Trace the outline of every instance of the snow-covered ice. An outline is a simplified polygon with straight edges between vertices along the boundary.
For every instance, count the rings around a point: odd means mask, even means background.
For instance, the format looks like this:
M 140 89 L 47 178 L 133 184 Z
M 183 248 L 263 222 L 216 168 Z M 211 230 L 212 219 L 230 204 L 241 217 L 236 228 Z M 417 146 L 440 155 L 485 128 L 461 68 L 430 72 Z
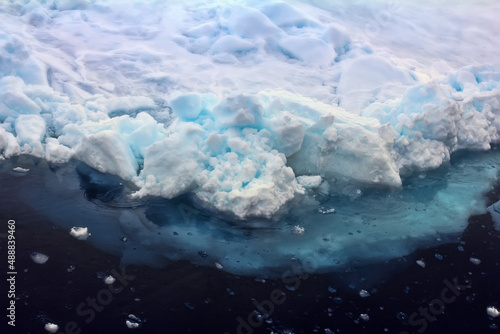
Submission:
M 89 215 L 86 204 L 57 197 L 76 198 L 79 188 L 70 174 L 78 175 L 88 199 L 115 206 L 102 210 L 98 220 L 108 225 L 79 221 L 97 234 L 92 242 L 112 252 L 119 252 L 132 263 L 159 258 L 184 258 L 213 265 L 214 261 L 233 272 L 249 272 L 286 263 L 290 253 L 302 260 L 313 257 L 319 267 L 331 268 L 333 254 L 347 261 L 357 251 L 361 258 L 377 260 L 408 254 L 419 241 L 462 231 L 469 215 L 482 208 L 481 194 L 496 180 L 498 153 L 490 149 L 500 141 L 500 40 L 495 37 L 500 26 L 496 16 L 500 3 L 410 1 L 391 3 L 385 1 L 327 2 L 289 1 L 186 1 L 152 2 L 105 0 L 16 1 L 0 3 L 0 158 L 6 162 L 25 154 L 48 161 L 58 181 L 41 171 L 27 173 L 47 179 L 44 191 L 51 192 L 68 208 L 78 205 Z M 39 210 L 45 199 L 24 194 Z M 171 210 L 158 212 L 146 203 L 160 203 Z M 125 233 L 130 243 L 115 245 L 111 236 L 118 240 Z M 46 213 L 66 228 L 64 217 Z M 196 255 L 201 251 L 211 254 L 206 261 Z M 290 239 L 290 229 L 302 237 Z M 308 233 L 297 233 L 293 226 L 298 226 Z M 270 253 L 263 255 L 257 250 L 264 248 Z M 179 204 L 191 209 L 178 211 Z M 251 228 L 250 237 L 242 232 Z M 178 238 L 168 239 L 176 231 Z

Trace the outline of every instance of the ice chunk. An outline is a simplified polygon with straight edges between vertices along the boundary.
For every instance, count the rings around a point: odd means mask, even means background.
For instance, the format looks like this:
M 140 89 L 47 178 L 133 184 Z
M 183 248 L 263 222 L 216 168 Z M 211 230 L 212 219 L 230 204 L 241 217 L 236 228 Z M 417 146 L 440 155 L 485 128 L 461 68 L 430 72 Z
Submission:
M 20 167 L 14 167 L 16 168 L 11 169 L 15 172 L 24 174 L 30 171 L 29 170 L 29 169 L 24 168 Z
M 486 311 L 488 315 L 494 318 L 498 317 L 500 315 L 500 311 L 497 308 L 493 306 L 488 306 L 490 307 L 487 307 Z
M 259 125 L 262 119 L 263 109 L 259 102 L 254 97 L 241 94 L 239 95 L 231 96 L 222 101 L 214 107 L 213 113 L 217 124 L 221 127 L 231 127 L 229 126 L 244 127 L 255 126 Z
M 255 48 L 255 44 L 240 37 L 235 35 L 228 35 L 219 38 L 211 47 L 211 52 L 216 54 L 218 53 L 222 53 L 241 54 L 249 51 Z
M 478 265 L 481 263 L 481 260 L 477 258 L 471 257 L 470 256 L 470 260 L 473 264 Z
M 90 234 L 87 227 L 72 227 L 70 231 L 70 235 L 71 235 L 77 239 L 80 240 L 86 240 L 89 236 Z
M 170 103 L 172 110 L 176 116 L 183 120 L 193 119 L 197 117 L 201 111 L 202 107 L 202 103 L 201 98 L 198 94 L 192 93 L 187 94 L 180 94 L 176 96 L 171 99 Z
M 59 331 L 59 326 L 57 324 L 51 323 L 46 323 L 44 327 L 46 331 L 47 331 L 51 333 L 57 333 L 58 329 Z
M 311 176 L 303 175 L 297 177 L 297 180 L 300 185 L 307 189 L 312 189 L 317 188 L 321 185 L 322 181 L 322 180 L 321 176 Z
M 109 285 L 113 284 L 116 280 L 116 278 L 111 275 L 109 275 L 104 278 L 104 283 Z
M 305 229 L 302 227 L 298 225 L 294 226 L 293 225 L 292 232 L 293 234 L 298 235 L 303 235 L 305 233 Z
M 20 145 L 27 144 L 34 148 L 40 146 L 41 146 L 41 142 L 45 136 L 46 130 L 46 124 L 43 118 L 37 115 L 20 115 L 16 120 L 15 125 L 15 129 L 17 136 Z
M 362 289 L 362 290 L 359 291 L 359 293 L 360 297 L 365 298 L 370 296 L 370 293 L 367 291 Z
M 425 268 L 426 265 L 424 261 L 422 260 L 417 260 L 416 263 L 423 268 Z
M 43 264 L 47 262 L 49 258 L 50 257 L 46 255 L 38 252 L 31 252 L 30 255 L 31 259 L 36 263 L 39 264 Z
M 103 173 L 111 173 L 117 175 L 126 180 L 131 180 L 137 173 L 138 167 L 138 163 L 130 147 L 125 141 L 123 137 L 117 132 L 112 130 L 106 130 L 83 137 L 81 143 L 76 149 L 76 154 L 77 158 Z

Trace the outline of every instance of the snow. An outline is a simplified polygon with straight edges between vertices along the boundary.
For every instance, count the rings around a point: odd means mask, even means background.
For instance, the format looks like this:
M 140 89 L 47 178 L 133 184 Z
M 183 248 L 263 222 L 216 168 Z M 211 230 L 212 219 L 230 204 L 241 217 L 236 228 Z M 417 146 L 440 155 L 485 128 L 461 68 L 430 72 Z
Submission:
M 500 5 L 491 1 L 480 6 L 468 1 L 455 4 L 447 0 L 438 6 L 430 2 L 409 1 L 388 7 L 385 1 L 344 3 L 273 1 L 267 3 L 243 0 L 225 1 L 152 2 L 101 0 L 16 1 L 0 4 L 0 161 L 25 154 L 45 159 L 50 163 L 72 165 L 73 161 L 82 162 L 98 172 L 117 176 L 130 186 L 127 201 L 140 201 L 160 196 L 173 201 L 188 199 L 200 210 L 251 226 L 282 220 L 285 214 L 297 215 L 293 225 L 281 228 L 288 233 L 297 224 L 309 232 L 300 238 L 305 243 L 325 235 L 329 221 L 346 217 L 357 201 L 366 201 L 378 208 L 382 202 L 403 210 L 386 221 L 396 226 L 378 228 L 393 234 L 394 250 L 373 252 L 373 258 L 407 253 L 411 247 L 398 243 L 405 238 L 425 238 L 434 232 L 455 233 L 462 227 L 428 222 L 430 213 L 445 217 L 455 210 L 457 220 L 464 219 L 482 203 L 479 197 L 496 176 L 491 168 L 482 175 L 474 175 L 471 165 L 483 168 L 494 159 L 494 153 L 462 168 L 450 164 L 456 151 L 488 151 L 500 141 L 500 41 L 494 38 L 500 27 L 495 15 Z M 407 195 L 405 183 L 419 173 L 439 172 L 439 168 L 450 168 L 455 175 L 446 176 L 447 184 L 424 195 L 432 203 L 426 212 L 409 213 L 397 199 L 372 195 L 380 190 Z M 381 233 L 352 237 L 367 245 L 384 239 Z M 241 266 L 218 259 L 225 269 L 246 271 Z M 308 213 L 314 212 L 323 224 L 310 227 Z M 472 191 L 459 183 L 465 174 L 476 186 Z M 351 242 L 343 239 L 338 246 L 324 246 L 330 250 L 352 247 Z M 137 221 L 126 214 L 120 218 L 129 225 Z M 408 200 L 407 207 L 420 208 L 420 202 Z M 425 221 L 424 227 L 414 227 L 413 221 Z M 289 251 L 286 241 L 277 254 Z M 255 258 L 255 268 L 267 261 Z M 386 214 L 372 209 L 379 218 Z M 422 179 L 415 188 L 429 181 Z M 444 17 L 441 8 L 448 8 Z

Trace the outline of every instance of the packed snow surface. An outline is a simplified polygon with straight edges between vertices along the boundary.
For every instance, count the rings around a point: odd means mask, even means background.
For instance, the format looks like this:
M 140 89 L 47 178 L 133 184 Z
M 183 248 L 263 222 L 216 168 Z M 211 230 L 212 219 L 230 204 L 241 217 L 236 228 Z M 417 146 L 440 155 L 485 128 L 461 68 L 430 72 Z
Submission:
M 244 227 L 265 230 L 276 245 L 267 260 L 259 259 L 254 266 L 270 266 L 283 254 L 312 254 L 320 249 L 326 254 L 361 245 L 381 244 L 384 228 L 365 234 L 346 221 L 385 219 L 390 239 L 401 246 L 369 252 L 374 259 L 405 254 L 412 248 L 403 239 L 429 239 L 437 233 L 460 232 L 468 215 L 481 206 L 480 194 L 488 189 L 496 176 L 496 153 L 449 165 L 453 152 L 487 151 L 500 140 L 500 39 L 496 38 L 500 25 L 496 17 L 500 4 L 494 1 L 404 1 L 212 1 L 16 0 L 0 3 L 0 159 L 7 161 L 23 154 L 42 159 L 54 166 L 72 166 L 88 186 L 96 178 L 112 179 L 113 188 L 97 199 L 106 204 L 119 187 L 126 189 L 127 205 L 161 200 L 186 206 L 181 213 L 206 228 L 194 239 L 201 248 L 221 239 L 217 223 L 203 217 L 207 214 Z M 150 236 L 151 224 L 158 225 L 148 209 L 119 211 L 120 223 L 130 227 L 140 221 L 136 235 L 142 235 L 150 250 L 169 241 Z M 218 261 L 229 270 L 244 271 L 253 253 L 241 255 L 245 260 L 227 265 L 220 248 Z M 284 237 L 277 237 L 280 229 L 310 246 L 291 252 Z M 180 248 L 196 242 L 184 236 Z M 427 173 L 440 176 L 441 181 L 431 182 Z M 407 186 L 432 190 L 414 193 Z M 367 214 L 353 217 L 355 207 Z

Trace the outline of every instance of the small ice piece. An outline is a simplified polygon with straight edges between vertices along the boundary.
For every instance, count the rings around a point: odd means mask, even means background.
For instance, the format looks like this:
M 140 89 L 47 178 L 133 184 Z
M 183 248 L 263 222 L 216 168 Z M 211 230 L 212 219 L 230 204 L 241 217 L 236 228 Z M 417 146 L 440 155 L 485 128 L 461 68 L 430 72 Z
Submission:
M 126 325 L 129 329 L 133 329 L 141 327 L 140 326 L 140 324 L 136 322 L 128 320 L 126 320 Z
M 292 229 L 292 233 L 296 235 L 303 235 L 305 232 L 305 228 L 302 227 L 298 225 L 295 225 Z
M 127 242 L 128 241 L 127 237 L 122 237 L 120 240 L 124 242 Z
M 116 278 L 111 275 L 109 275 L 104 278 L 104 283 L 109 285 L 114 283 L 116 280 Z
M 208 257 L 208 253 L 205 251 L 201 251 L 201 249 L 198 253 L 200 257 L 201 256 L 203 258 L 204 258 Z
M 360 314 L 360 318 L 364 321 L 369 321 L 370 318 L 369 318 L 368 314 Z
M 337 289 L 333 288 L 330 286 L 329 285 L 328 290 L 330 293 L 334 293 L 337 292 Z
M 500 311 L 496 308 L 494 306 L 491 306 L 487 307 L 486 311 L 488 315 L 494 318 L 498 317 L 500 315 Z
M 77 239 L 80 240 L 86 240 L 89 236 L 88 228 L 86 227 L 72 227 L 70 231 L 70 235 L 71 235 Z
M 194 310 L 195 308 L 195 307 L 192 303 L 188 302 L 185 302 L 184 305 L 191 310 Z
M 36 263 L 39 264 L 43 264 L 47 262 L 49 258 L 50 257 L 46 255 L 38 252 L 31 252 L 30 255 L 31 259 Z
M 424 261 L 422 260 L 417 260 L 416 263 L 423 268 L 425 268 L 426 265 Z
M 22 173 L 24 174 L 30 171 L 28 170 L 30 169 L 26 169 L 21 167 L 16 167 L 11 170 L 18 173 Z
M 69 265 L 69 267 L 67 269 L 68 272 L 73 272 L 75 270 L 75 266 L 73 265 Z
M 371 294 L 367 291 L 362 289 L 362 290 L 359 291 L 359 295 L 363 298 L 369 297 L 370 295 Z
M 49 323 L 45 324 L 45 330 L 51 333 L 57 333 L 57 332 L 59 328 L 60 327 L 56 324 L 52 323 Z
M 471 257 L 470 256 L 470 260 L 473 264 L 478 265 L 481 263 L 481 260 L 477 258 Z
M 441 254 L 437 254 L 436 252 L 435 257 L 435 258 L 439 260 L 443 260 L 443 256 Z
M 140 328 L 142 324 L 142 320 L 137 317 L 133 314 L 129 314 L 127 317 L 125 324 L 129 329 L 133 329 Z
M 215 261 L 215 266 L 216 268 L 221 270 L 222 268 L 223 270 L 223 267 L 220 263 L 216 262 Z
M 230 288 L 226 288 L 226 291 L 229 295 L 234 296 L 235 295 L 234 290 L 233 292 Z
M 457 247 L 459 251 L 463 252 L 464 250 L 464 248 L 460 245 Z
M 325 214 L 323 215 L 335 213 L 335 209 L 334 208 L 326 209 L 321 208 L 317 211 L 320 213 Z

